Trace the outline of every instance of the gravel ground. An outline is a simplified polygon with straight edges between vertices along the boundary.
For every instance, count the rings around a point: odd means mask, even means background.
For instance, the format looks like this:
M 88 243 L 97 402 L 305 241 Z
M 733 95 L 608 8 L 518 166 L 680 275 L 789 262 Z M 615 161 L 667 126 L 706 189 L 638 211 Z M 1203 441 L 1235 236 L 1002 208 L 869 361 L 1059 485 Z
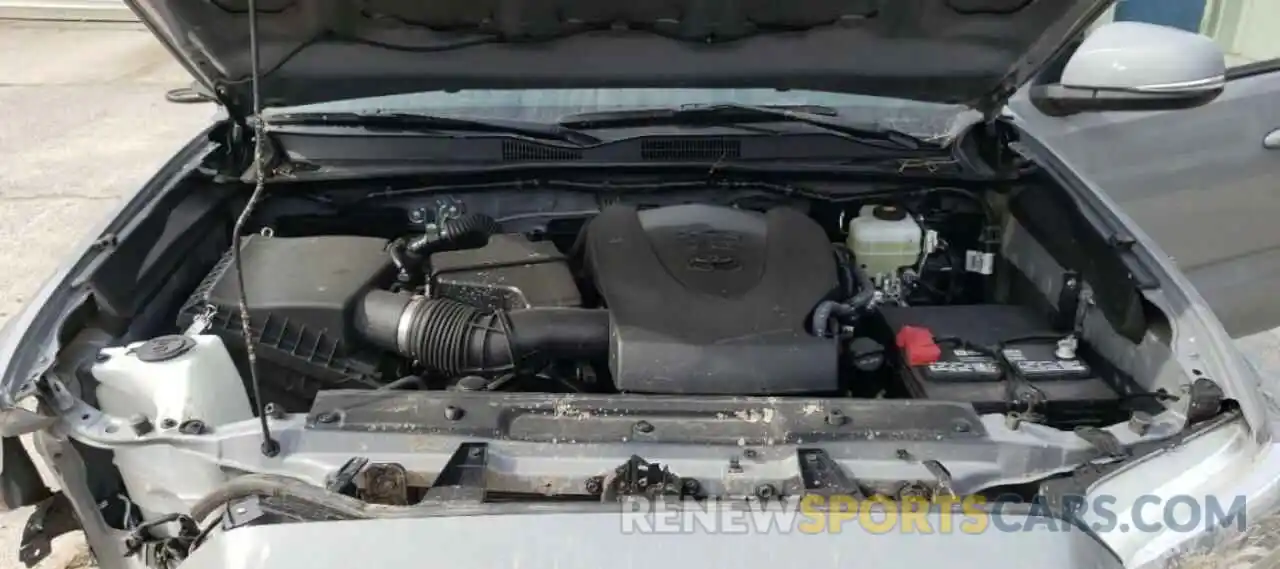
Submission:
M 20 308 L 73 245 L 126 195 L 138 187 L 175 151 L 210 121 L 215 109 L 209 105 L 176 105 L 163 100 L 164 90 L 187 85 L 188 76 L 140 26 L 125 24 L 61 24 L 0 21 L 0 243 L 4 243 L 6 266 L 0 273 L 0 323 Z M 1280 334 L 1272 331 L 1240 340 L 1241 345 L 1264 373 L 1280 374 Z M 68 534 L 55 541 L 54 553 L 39 566 L 50 569 L 70 569 L 92 565 L 79 534 Z M 20 567 L 16 557 L 20 532 L 30 509 L 0 514 L 0 568 Z
M 147 180 L 149 176 L 208 122 L 216 109 L 211 105 L 179 105 L 166 102 L 163 96 L 166 89 L 188 85 L 189 77 L 150 35 L 137 24 L 71 24 L 0 22 L 0 243 L 4 244 L 5 269 L 0 272 L 0 323 L 20 308 L 74 245 L 127 195 Z M 16 556 L 21 532 L 30 508 L 0 514 L 0 569 L 21 568 Z M 39 566 L 51 569 L 68 569 L 91 564 L 80 534 L 68 534 L 55 540 L 54 553 Z

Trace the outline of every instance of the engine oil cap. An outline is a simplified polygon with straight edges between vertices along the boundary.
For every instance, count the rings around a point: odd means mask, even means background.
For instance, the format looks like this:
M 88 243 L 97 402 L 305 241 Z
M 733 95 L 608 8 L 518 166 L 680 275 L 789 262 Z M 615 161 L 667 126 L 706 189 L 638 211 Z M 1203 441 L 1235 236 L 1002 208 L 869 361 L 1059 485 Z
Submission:
M 133 351 L 139 361 L 151 363 L 171 360 L 184 354 L 197 345 L 192 338 L 182 335 L 167 335 L 148 340 Z

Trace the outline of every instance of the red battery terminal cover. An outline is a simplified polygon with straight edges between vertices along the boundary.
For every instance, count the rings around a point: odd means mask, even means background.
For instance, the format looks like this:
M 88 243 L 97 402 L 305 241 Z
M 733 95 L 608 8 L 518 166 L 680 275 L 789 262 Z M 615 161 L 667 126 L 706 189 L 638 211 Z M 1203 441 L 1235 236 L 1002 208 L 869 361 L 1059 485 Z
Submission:
M 912 366 L 928 365 L 937 362 L 941 356 L 941 348 L 935 343 L 933 334 L 928 328 L 909 326 L 903 326 L 896 335 L 896 345 L 903 352 L 907 365 Z

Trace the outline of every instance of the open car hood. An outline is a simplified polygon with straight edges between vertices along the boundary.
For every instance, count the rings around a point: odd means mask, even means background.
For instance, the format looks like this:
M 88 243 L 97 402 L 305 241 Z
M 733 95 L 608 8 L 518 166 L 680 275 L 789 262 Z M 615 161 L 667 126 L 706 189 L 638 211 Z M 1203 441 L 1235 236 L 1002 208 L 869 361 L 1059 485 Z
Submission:
M 350 98 L 435 90 L 646 87 L 799 89 L 863 94 L 967 105 L 986 111 L 994 110 L 1110 4 L 1112 0 L 625 0 L 257 0 L 262 106 L 287 106 Z M 159 38 L 235 116 L 253 113 L 249 25 L 247 0 L 126 0 Z

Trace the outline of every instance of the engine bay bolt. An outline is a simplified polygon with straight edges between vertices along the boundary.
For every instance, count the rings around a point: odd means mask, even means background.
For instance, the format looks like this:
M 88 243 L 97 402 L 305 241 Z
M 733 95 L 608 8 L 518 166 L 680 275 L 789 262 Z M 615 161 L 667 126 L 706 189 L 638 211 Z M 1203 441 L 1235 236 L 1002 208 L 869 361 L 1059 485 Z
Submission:
M 758 458 L 759 453 L 754 449 L 744 449 L 742 454 L 744 458 L 750 459 L 754 459 Z
M 771 484 L 763 484 L 756 487 L 755 492 L 756 497 L 763 500 L 767 500 L 777 496 L 777 489 Z
M 1005 427 L 1011 430 L 1016 430 L 1020 427 L 1022 420 L 1021 414 L 1013 413 L 1008 413 L 1005 417 Z
M 838 409 L 832 409 L 826 414 L 825 421 L 829 426 L 842 426 L 848 422 L 848 417 L 844 416 L 842 411 Z
M 1135 411 L 1131 416 L 1129 422 L 1129 426 L 1132 431 L 1139 435 L 1146 435 L 1151 428 L 1153 419 L 1149 413 L 1141 411 Z
M 286 415 L 282 407 L 274 403 L 267 403 L 264 407 L 264 413 L 269 417 L 276 419 L 283 419 Z
M 338 420 L 338 416 L 336 412 L 330 411 L 319 413 L 315 418 L 316 422 L 321 423 L 333 423 Z
M 149 418 L 141 414 L 135 414 L 130 417 L 129 422 L 130 427 L 135 435 L 139 436 L 143 436 L 152 432 L 154 427 Z
M 900 460 L 907 461 L 912 460 L 912 456 L 910 452 L 906 449 L 896 449 L 895 454 L 896 458 Z
M 166 418 L 161 421 L 160 426 L 163 429 L 172 429 L 178 425 L 177 421 L 171 418 Z
M 603 483 L 600 477 L 590 477 L 585 482 L 584 486 L 587 493 L 593 495 L 598 495 L 602 493 L 603 489 L 602 485 Z
M 462 408 L 453 405 L 445 407 L 444 415 L 447 420 L 454 421 L 460 420 L 464 416 L 465 412 Z
M 654 430 L 654 426 L 650 423 L 646 421 L 640 421 L 634 424 L 634 430 L 638 433 L 652 433 Z
M 957 419 L 953 424 L 953 431 L 959 433 L 968 433 L 972 431 L 972 426 L 969 422 L 962 419 Z
M 195 419 L 183 421 L 179 427 L 179 433 L 190 435 L 198 435 L 203 434 L 207 431 L 207 427 L 201 420 Z
M 728 472 L 732 474 L 742 473 L 743 471 L 740 461 L 738 457 L 732 457 L 729 459 Z

